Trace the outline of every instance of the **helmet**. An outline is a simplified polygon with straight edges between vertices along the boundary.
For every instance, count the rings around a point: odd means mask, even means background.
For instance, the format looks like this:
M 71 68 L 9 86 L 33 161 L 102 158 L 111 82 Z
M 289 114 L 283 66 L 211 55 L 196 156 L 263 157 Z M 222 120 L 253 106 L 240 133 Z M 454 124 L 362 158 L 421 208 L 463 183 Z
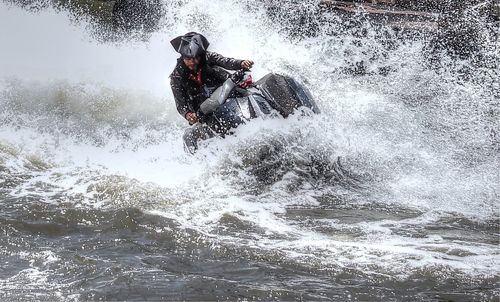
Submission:
M 190 58 L 199 56 L 205 53 L 210 43 L 208 41 L 204 36 L 198 33 L 194 32 L 190 32 L 182 36 L 179 36 L 170 41 L 170 42 L 174 49 L 184 57 Z

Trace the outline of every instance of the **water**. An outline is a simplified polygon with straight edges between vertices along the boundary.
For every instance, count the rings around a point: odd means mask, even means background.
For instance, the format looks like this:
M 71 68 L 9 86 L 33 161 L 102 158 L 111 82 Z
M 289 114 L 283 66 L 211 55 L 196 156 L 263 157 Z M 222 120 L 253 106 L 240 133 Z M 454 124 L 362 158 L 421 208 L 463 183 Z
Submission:
M 500 111 L 498 69 L 476 61 L 439 55 L 440 68 L 430 66 L 425 37 L 406 40 L 397 39 L 393 32 L 363 22 L 363 31 L 342 28 L 342 21 L 333 22 L 325 31 L 335 31 L 339 34 L 288 38 L 287 23 L 276 24 L 263 9 L 244 1 L 196 0 L 167 5 L 170 19 L 146 42 L 97 43 L 91 23 L 73 22 L 68 13 L 47 9 L 34 14 L 0 3 L 0 118 L 0 297 L 4 300 L 222 300 L 497 301 L 500 258 L 498 245 L 500 177 L 499 115 Z M 297 115 L 287 119 L 258 120 L 238 128 L 234 136 L 208 141 L 194 157 L 184 153 L 181 138 L 185 123 L 175 110 L 167 79 L 177 56 L 168 43 L 172 37 L 193 30 L 204 32 L 211 42 L 211 49 L 228 56 L 255 60 L 254 79 L 271 71 L 289 74 L 307 83 L 323 113 L 318 116 Z M 498 41 L 484 40 L 483 59 L 498 64 Z M 352 74 L 352 67 L 365 60 L 365 74 Z

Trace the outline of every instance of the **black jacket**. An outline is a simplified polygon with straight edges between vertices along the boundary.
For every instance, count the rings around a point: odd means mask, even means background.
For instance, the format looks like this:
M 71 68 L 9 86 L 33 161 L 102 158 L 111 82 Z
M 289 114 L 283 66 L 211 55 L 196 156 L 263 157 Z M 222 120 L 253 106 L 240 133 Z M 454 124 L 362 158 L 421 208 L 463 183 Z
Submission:
M 200 62 L 202 84 L 203 82 L 204 86 L 199 86 L 191 77 L 196 75 L 186 66 L 181 58 L 179 58 L 176 66 L 170 77 L 170 82 L 173 93 L 175 99 L 178 112 L 185 118 L 187 112 L 197 112 L 202 102 L 209 97 L 206 88 L 215 88 L 223 84 L 230 74 L 222 68 L 233 70 L 241 69 L 241 64 L 244 60 L 238 60 L 224 57 L 214 52 L 207 52 Z

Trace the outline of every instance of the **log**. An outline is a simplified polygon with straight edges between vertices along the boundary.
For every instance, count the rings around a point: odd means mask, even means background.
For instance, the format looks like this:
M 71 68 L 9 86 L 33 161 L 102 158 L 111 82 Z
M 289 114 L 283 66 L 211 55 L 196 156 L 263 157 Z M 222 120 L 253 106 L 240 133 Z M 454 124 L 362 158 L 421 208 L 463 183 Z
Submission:
M 371 3 L 363 2 L 364 3 L 345 1 L 323 0 L 320 2 L 320 6 L 325 9 L 329 9 L 338 10 L 350 13 L 359 14 L 366 14 L 383 16 L 396 17 L 411 17 L 421 19 L 433 20 L 437 20 L 439 16 L 438 13 L 418 11 L 399 9 L 397 9 L 392 6 L 383 5 Z M 391 0 L 374 0 L 373 2 L 377 3 L 394 4 L 395 2 Z

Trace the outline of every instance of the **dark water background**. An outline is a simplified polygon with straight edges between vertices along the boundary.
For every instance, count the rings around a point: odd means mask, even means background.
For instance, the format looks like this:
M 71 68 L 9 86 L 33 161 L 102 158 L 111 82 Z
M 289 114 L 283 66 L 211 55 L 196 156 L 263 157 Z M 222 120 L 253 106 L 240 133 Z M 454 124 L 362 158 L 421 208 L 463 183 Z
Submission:
M 293 26 L 246 1 L 179 1 L 166 6 L 169 18 L 145 41 L 97 42 L 93 24 L 75 20 L 66 12 L 47 9 L 34 13 L 0 3 L 0 107 L 0 298 L 4 301 L 141 300 L 488 301 L 499 300 L 499 191 L 500 177 L 498 43 L 479 15 L 469 14 L 483 47 L 470 57 L 457 57 L 445 52 L 429 54 L 431 37 L 421 34 L 402 37 L 391 30 L 360 19 L 355 28 L 331 14 L 329 25 L 312 36 L 289 36 Z M 204 32 L 212 43 L 212 49 L 229 56 L 255 59 L 254 79 L 273 71 L 289 74 L 308 84 L 323 113 L 318 116 L 298 115 L 286 120 L 259 120 L 239 128 L 231 138 L 210 140 L 194 158 L 183 153 L 181 137 L 185 124 L 175 111 L 167 79 L 177 56 L 169 47 L 169 38 L 191 30 Z M 304 2 L 305 12 L 315 2 Z M 305 26 L 320 22 L 312 17 Z

